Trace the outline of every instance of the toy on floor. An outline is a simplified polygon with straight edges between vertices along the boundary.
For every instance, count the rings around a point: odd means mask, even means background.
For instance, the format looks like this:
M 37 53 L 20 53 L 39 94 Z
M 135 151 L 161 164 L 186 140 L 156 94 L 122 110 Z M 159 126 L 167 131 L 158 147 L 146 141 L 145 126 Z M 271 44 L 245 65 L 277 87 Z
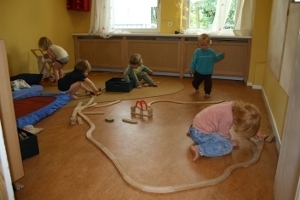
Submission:
M 88 119 L 85 115 L 85 114 L 89 115 L 94 114 L 105 114 L 101 111 L 92 111 L 82 112 L 83 109 L 91 107 L 98 107 L 96 108 L 108 106 L 121 102 L 121 100 L 114 101 L 106 104 L 95 106 L 98 104 L 96 103 L 92 103 L 96 97 L 97 96 L 92 96 L 88 103 L 82 106 L 83 102 L 79 102 L 73 111 L 72 114 L 70 121 L 71 121 L 71 125 L 75 125 L 78 121 L 78 124 L 83 124 L 82 119 L 83 117 L 86 121 Z M 82 115 L 83 116 L 78 116 L 78 115 Z
M 32 125 L 27 125 L 23 127 L 23 129 L 33 134 L 37 134 L 44 130 L 43 128 L 39 128 L 35 127 Z
M 153 116 L 153 108 L 152 110 L 151 106 L 147 105 L 147 103 L 143 100 L 139 100 L 135 102 L 131 107 L 131 114 L 134 115 L 138 115 L 142 116 L 151 117 Z M 136 112 L 136 108 L 139 109 L 140 113 Z M 143 112 L 147 112 L 146 114 Z
M 114 122 L 114 119 L 109 117 L 106 117 L 105 120 L 107 122 Z
M 102 143 L 98 141 L 93 137 L 93 133 L 95 130 L 95 125 L 87 116 L 82 113 L 82 110 L 88 107 L 93 107 L 93 101 L 95 97 L 92 97 L 90 101 L 86 105 L 82 106 L 82 102 L 76 106 L 75 111 L 76 109 L 76 113 L 80 116 L 90 125 L 90 129 L 86 133 L 87 138 L 95 145 L 104 153 L 105 153 L 118 170 L 122 176 L 124 180 L 132 186 L 142 191 L 154 193 L 170 193 L 188 190 L 217 184 L 225 180 L 232 172 L 234 170 L 241 167 L 247 167 L 258 161 L 263 148 L 263 142 L 259 142 L 256 140 L 252 141 L 254 145 L 250 149 L 252 153 L 252 158 L 244 162 L 237 163 L 226 168 L 223 173 L 219 176 L 212 179 L 206 180 L 201 180 L 197 182 L 189 184 L 168 185 L 164 186 L 158 185 L 159 186 L 152 185 L 148 185 L 144 183 L 141 183 L 135 180 L 123 167 L 121 163 L 117 157 Z M 186 102 L 167 100 L 158 100 L 149 103 L 148 105 L 151 105 L 155 103 L 166 102 L 181 104 L 211 104 L 223 102 L 224 101 L 216 101 L 194 102 Z M 102 107 L 116 103 L 114 102 L 103 106 Z M 126 118 L 123 118 L 123 121 L 126 121 Z M 127 120 L 132 121 L 131 118 Z
M 89 111 L 87 112 L 82 112 L 86 115 L 99 115 L 97 114 L 102 115 L 105 113 L 101 111 Z
M 136 120 L 125 118 L 123 118 L 122 121 L 127 123 L 136 124 L 139 122 Z
M 90 96 L 94 96 L 97 95 L 95 96 L 101 95 L 101 92 L 100 91 L 96 92 L 89 91 L 85 93 L 87 94 L 85 95 Z

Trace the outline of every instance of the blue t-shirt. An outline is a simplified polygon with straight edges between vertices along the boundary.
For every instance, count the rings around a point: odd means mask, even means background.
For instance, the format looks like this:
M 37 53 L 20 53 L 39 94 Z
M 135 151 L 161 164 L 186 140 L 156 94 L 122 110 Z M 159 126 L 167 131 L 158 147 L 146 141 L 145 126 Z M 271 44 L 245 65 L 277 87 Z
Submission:
M 190 70 L 196 71 L 201 74 L 205 75 L 212 74 L 214 69 L 214 63 L 223 59 L 224 57 L 224 53 L 216 54 L 212 48 L 209 48 L 205 50 L 199 48 L 197 49 L 196 49 L 193 55 L 193 57 L 190 64 Z

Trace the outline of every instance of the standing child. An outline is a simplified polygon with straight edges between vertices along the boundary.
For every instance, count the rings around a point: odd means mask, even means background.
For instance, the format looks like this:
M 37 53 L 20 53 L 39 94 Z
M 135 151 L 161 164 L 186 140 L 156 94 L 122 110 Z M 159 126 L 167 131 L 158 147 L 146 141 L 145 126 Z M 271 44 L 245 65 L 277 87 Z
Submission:
M 88 95 L 92 94 L 99 95 L 101 94 L 92 81 L 88 78 L 87 77 L 88 73 L 91 71 L 91 67 L 88 61 L 86 60 L 79 60 L 75 65 L 74 69 L 72 72 L 68 73 L 62 78 L 58 80 L 58 88 L 62 93 L 66 93 L 70 94 L 72 99 L 78 99 L 78 96 L 75 95 L 76 93 L 79 89 L 80 88 L 86 91 L 87 96 Z M 92 90 L 88 89 L 83 83 L 83 82 L 87 83 L 90 87 Z
M 193 74 L 193 79 L 192 84 L 195 89 L 195 93 L 199 93 L 199 87 L 203 80 L 204 80 L 204 85 L 205 97 L 209 98 L 210 96 L 212 85 L 212 76 L 214 68 L 214 63 L 223 59 L 225 54 L 225 52 L 219 53 L 221 54 L 216 54 L 214 50 L 210 48 L 211 40 L 210 36 L 207 34 L 201 34 L 198 39 L 198 42 L 199 48 L 195 50 L 190 66 L 190 73 Z
M 140 83 L 141 80 L 144 80 L 146 84 L 147 84 L 150 86 L 157 87 L 157 85 L 152 79 L 149 75 L 150 74 L 154 74 L 152 73 L 154 72 L 144 65 L 143 66 L 143 61 L 141 55 L 137 54 L 134 54 L 130 57 L 129 64 L 123 75 L 124 75 L 124 79 L 126 82 L 130 82 L 130 78 L 134 79 L 135 80 L 135 84 L 137 88 L 142 88 L 141 84 Z
M 191 146 L 190 149 L 193 155 L 193 160 L 195 161 L 201 156 L 211 157 L 222 156 L 230 153 L 234 146 L 239 146 L 239 142 L 236 140 L 232 140 L 229 130 L 233 127 L 233 130 L 239 135 L 248 138 L 248 139 L 256 134 L 259 140 L 263 140 L 263 136 L 257 131 L 259 130 L 261 117 L 258 108 L 252 104 L 241 102 L 243 101 L 231 101 L 218 104 L 210 106 L 204 109 L 195 116 L 193 123 L 190 127 L 187 134 L 194 141 L 196 145 Z
M 57 45 L 52 44 L 52 41 L 46 37 L 41 37 L 39 40 L 38 45 L 41 50 L 46 51 L 47 51 L 48 56 L 49 55 L 52 62 L 53 63 L 49 63 L 53 66 L 54 76 L 55 77 L 54 84 L 52 85 L 57 85 L 57 81 L 61 78 L 63 77 L 63 73 L 62 69 L 67 62 L 68 64 L 69 58 L 68 53 L 61 47 Z

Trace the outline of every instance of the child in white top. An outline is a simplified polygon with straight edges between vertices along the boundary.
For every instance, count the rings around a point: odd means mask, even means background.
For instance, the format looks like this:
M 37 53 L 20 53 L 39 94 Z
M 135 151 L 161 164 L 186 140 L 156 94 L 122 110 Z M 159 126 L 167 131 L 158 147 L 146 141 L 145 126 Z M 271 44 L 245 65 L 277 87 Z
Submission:
M 57 81 L 61 78 L 63 77 L 63 73 L 62 69 L 67 62 L 68 64 L 69 58 L 69 56 L 67 52 L 61 47 L 57 45 L 54 45 L 51 40 L 46 37 L 41 37 L 39 40 L 38 44 L 39 48 L 43 51 L 46 51 L 48 55 L 49 55 L 52 62 L 51 65 L 53 66 L 54 76 L 55 77 L 54 84 L 52 85 L 57 85 Z

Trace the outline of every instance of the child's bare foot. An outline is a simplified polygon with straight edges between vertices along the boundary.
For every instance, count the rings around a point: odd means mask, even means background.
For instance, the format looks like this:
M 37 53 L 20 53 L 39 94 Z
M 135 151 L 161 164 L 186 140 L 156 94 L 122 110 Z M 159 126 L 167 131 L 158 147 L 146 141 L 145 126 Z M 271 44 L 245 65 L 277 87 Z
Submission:
M 157 87 L 159 86 L 155 83 L 151 84 L 149 86 L 153 87 Z
M 210 98 L 211 97 L 210 94 L 205 94 L 205 95 L 206 98 Z
M 136 87 L 139 89 L 142 89 L 142 86 L 140 85 Z
M 71 99 L 75 100 L 79 98 L 78 96 L 74 95 L 73 96 L 72 94 Z
M 195 161 L 200 158 L 200 155 L 196 146 L 192 146 L 191 145 L 190 150 L 192 153 L 194 157 L 193 156 L 193 161 Z

